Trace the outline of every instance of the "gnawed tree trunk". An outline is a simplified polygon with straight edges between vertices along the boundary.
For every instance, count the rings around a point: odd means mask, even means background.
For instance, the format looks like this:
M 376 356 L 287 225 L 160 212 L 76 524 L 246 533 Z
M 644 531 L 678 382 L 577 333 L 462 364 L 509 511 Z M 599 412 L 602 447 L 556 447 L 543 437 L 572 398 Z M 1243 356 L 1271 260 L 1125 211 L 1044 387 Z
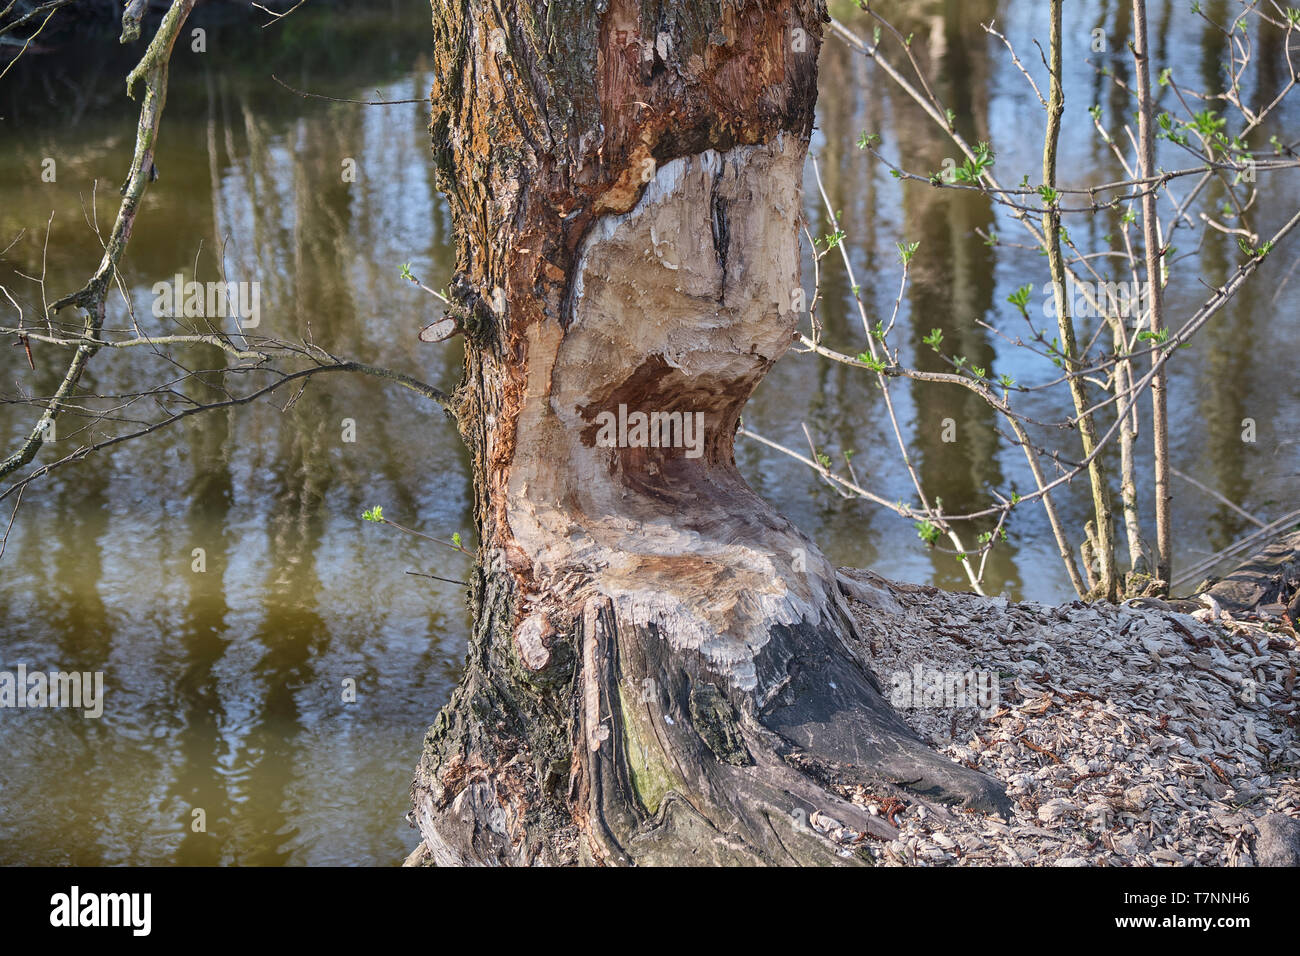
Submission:
M 900 785 L 933 798 L 989 809 L 1007 806 L 998 784 L 931 751 L 891 712 L 871 674 L 845 642 L 854 627 L 831 566 L 813 544 L 749 490 L 734 466 L 733 438 L 743 404 L 795 335 L 802 167 L 813 117 L 817 54 L 825 12 L 821 0 L 572 0 L 565 2 L 434 0 L 433 147 L 458 230 L 457 319 L 467 341 L 466 373 L 456 414 L 473 459 L 482 561 L 471 587 L 475 619 L 465 677 L 428 736 L 413 788 L 414 816 L 430 856 L 438 863 L 811 863 L 843 861 L 839 848 L 804 824 L 817 809 L 860 831 L 884 835 L 889 827 L 825 789 L 827 780 L 866 784 L 885 794 Z M 702 419 L 702 440 L 685 428 L 657 447 L 634 429 L 611 448 L 609 421 L 623 413 L 680 413 L 684 426 Z

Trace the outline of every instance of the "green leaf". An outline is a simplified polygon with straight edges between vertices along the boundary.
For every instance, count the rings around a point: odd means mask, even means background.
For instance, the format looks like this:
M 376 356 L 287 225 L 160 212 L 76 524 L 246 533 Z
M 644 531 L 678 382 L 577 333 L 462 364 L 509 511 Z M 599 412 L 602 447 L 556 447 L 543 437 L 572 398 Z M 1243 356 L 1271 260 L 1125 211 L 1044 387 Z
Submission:
M 962 165 L 953 170 L 953 181 L 971 184 L 977 183 L 981 175 L 993 164 L 994 154 L 989 143 L 980 141 L 976 146 L 974 160 L 967 158 Z
M 887 367 L 886 363 L 882 360 L 876 359 L 867 352 L 862 352 L 856 357 L 858 361 L 872 371 L 879 373 L 883 373 Z
M 1267 241 L 1258 247 L 1254 247 L 1247 241 L 1245 237 L 1238 237 L 1237 241 L 1241 251 L 1252 258 L 1261 259 L 1268 255 L 1273 246 L 1273 241 Z
M 1027 306 L 1030 300 L 1033 288 L 1029 283 L 1018 288 L 1007 297 L 1007 302 L 1013 305 L 1027 318 L 1028 314 Z
M 1226 119 L 1219 117 L 1216 111 L 1207 109 L 1196 114 L 1192 121 L 1183 124 L 1184 128 L 1194 130 L 1205 139 L 1216 139 L 1221 135 L 1220 131 L 1226 124 Z
M 815 243 L 819 245 L 824 245 L 826 253 L 840 245 L 846 236 L 844 229 L 839 229 L 833 233 L 816 240 Z

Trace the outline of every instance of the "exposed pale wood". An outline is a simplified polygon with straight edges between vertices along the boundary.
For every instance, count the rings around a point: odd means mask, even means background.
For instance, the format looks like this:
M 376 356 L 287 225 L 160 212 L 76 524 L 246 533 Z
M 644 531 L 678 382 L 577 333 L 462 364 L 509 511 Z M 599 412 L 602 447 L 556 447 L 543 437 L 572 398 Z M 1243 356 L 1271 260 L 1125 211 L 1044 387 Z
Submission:
M 432 859 L 439 864 L 837 863 L 859 860 L 807 824 L 816 811 L 860 832 L 888 838 L 894 829 L 827 788 L 830 780 L 992 809 L 1007 808 L 1000 785 L 935 753 L 893 713 L 851 642 L 855 627 L 833 568 L 812 542 L 749 490 L 735 467 L 733 441 L 743 403 L 795 337 L 802 166 L 811 129 L 823 5 L 813 0 L 578 3 L 563 11 L 520 2 L 469 6 L 435 2 L 434 147 L 456 220 L 460 260 L 451 291 L 466 339 L 466 376 L 454 407 L 475 468 L 476 518 L 484 552 L 471 592 L 475 619 L 465 677 L 428 736 L 413 788 L 413 817 Z M 703 428 L 700 444 L 610 446 L 602 437 L 603 417 L 629 411 L 688 417 Z

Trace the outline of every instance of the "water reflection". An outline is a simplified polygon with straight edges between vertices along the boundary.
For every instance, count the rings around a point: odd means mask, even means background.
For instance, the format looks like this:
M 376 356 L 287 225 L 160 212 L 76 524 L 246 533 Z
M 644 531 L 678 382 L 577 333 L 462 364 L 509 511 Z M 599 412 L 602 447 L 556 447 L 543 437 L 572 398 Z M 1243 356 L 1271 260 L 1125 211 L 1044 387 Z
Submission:
M 0 863 L 396 863 L 410 846 L 405 795 L 423 731 L 456 682 L 468 626 L 458 588 L 404 575 L 409 569 L 465 578 L 463 558 L 358 520 L 369 505 L 431 533 L 470 532 L 468 469 L 461 445 L 440 412 L 406 393 L 342 376 L 287 400 L 210 416 L 58 473 L 29 492 L 0 567 L 0 665 L 106 671 L 107 709 L 99 722 L 61 711 L 0 712 Z M 346 30 L 307 7 L 275 32 L 213 23 L 206 56 L 179 53 L 161 139 L 161 179 L 149 190 L 124 271 L 137 321 L 153 331 L 151 284 L 174 276 L 260 280 L 262 332 L 303 339 L 449 387 L 459 379 L 459 354 L 414 338 L 431 313 L 429 299 L 397 277 L 402 262 L 427 281 L 443 282 L 452 265 L 447 212 L 433 186 L 424 108 L 419 103 L 372 109 L 298 98 L 267 78 L 347 98 L 420 99 L 428 89 L 426 4 L 409 0 L 350 17 Z M 902 359 L 928 369 L 940 366 L 920 338 L 938 326 L 955 353 L 1029 383 L 1051 375 L 976 324 L 1012 327 L 1008 292 L 1045 277 L 1039 257 L 1006 243 L 986 246 L 976 231 L 1021 239 L 979 196 L 898 183 L 854 146 L 862 131 L 879 132 L 887 155 L 909 168 L 937 170 L 951 151 L 930 121 L 861 57 L 832 41 L 822 54 L 822 99 L 813 147 L 834 209 L 840 210 L 870 318 L 887 318 L 898 291 L 897 241 L 921 242 L 900 311 Z M 78 286 L 100 257 L 90 220 L 107 221 L 129 153 L 133 114 L 118 90 L 129 62 L 115 42 L 100 42 L 11 75 L 0 92 L 0 241 L 29 230 L 0 267 L 0 280 L 34 309 L 40 290 L 16 274 L 40 275 L 47 218 L 55 211 L 46 270 L 53 295 Z M 1171 406 L 1186 410 L 1173 437 L 1176 466 L 1264 516 L 1295 506 L 1297 388 L 1289 359 L 1300 345 L 1293 253 L 1272 256 L 1259 277 L 1174 369 Z M 1025 59 L 1045 29 L 1041 4 L 949 1 L 881 6 L 914 40 L 914 51 L 968 139 L 993 141 L 1003 182 L 1038 177 L 1041 124 L 1034 94 L 979 25 L 995 17 Z M 803 356 L 780 362 L 745 413 L 751 428 L 803 449 L 803 422 L 832 457 L 851 450 L 861 480 L 890 500 L 913 498 L 877 391 L 855 370 Z M 965 588 L 957 562 L 926 550 L 909 523 L 864 502 L 843 500 L 800 465 L 748 442 L 736 454 L 754 485 L 844 564 L 869 566 L 896 578 Z M 898 384 L 892 394 L 923 484 L 951 510 L 977 506 L 991 490 L 1028 487 L 1019 450 L 997 446 L 991 414 L 966 392 Z M 1096 101 L 1110 129 L 1132 111 L 1088 59 L 1128 77 L 1126 2 L 1067 4 L 1068 91 L 1063 173 L 1074 184 L 1119 172 L 1084 111 Z M 1046 600 L 1068 593 L 1044 519 L 1027 510 L 989 565 L 989 588 Z M 1215 550 L 1245 530 L 1242 517 L 1186 485 L 1177 486 L 1178 537 L 1189 555 Z M 1152 5 L 1162 62 L 1175 55 L 1211 80 L 1218 70 L 1212 33 L 1165 2 Z M 866 345 L 846 275 L 830 256 L 822 285 L 826 342 L 855 353 Z M 145 353 L 96 359 L 88 386 L 117 392 L 167 373 L 167 364 Z M 33 372 L 15 349 L 4 357 L 6 385 L 45 395 L 57 386 L 60 357 L 38 348 Z M 1237 260 L 1233 242 L 1213 237 L 1189 253 L 1209 284 L 1221 281 Z M 1286 84 L 1280 48 L 1260 49 L 1248 93 L 1257 102 Z M 208 373 L 185 386 L 198 398 L 238 385 L 219 349 L 194 358 Z M 1300 195 L 1295 176 L 1273 179 L 1265 220 L 1295 208 Z M 1204 291 L 1192 281 L 1170 289 L 1170 317 L 1189 315 Z M 11 446 L 31 417 L 1 406 L 0 433 Z M 832 231 L 813 187 L 805 210 L 814 235 Z M 1076 527 L 1085 506 L 1081 487 L 1061 507 Z M 1114 218 L 1074 227 L 1094 240 L 1117 227 Z M 835 11 L 867 36 L 871 26 L 849 3 Z M 58 183 L 39 181 L 42 157 L 58 158 Z M 1259 444 L 1241 443 L 1241 420 L 1258 421 Z M 1094 28 L 1105 30 L 1109 53 L 1088 50 Z M 129 328 L 131 316 L 115 301 L 109 323 Z M 1027 410 L 1048 419 L 1063 410 L 1047 400 Z M 958 442 L 942 441 L 943 419 L 955 422 Z M 357 682 L 357 702 L 343 700 L 346 680 Z M 69 421 L 59 444 L 82 441 Z M 341 176 L 349 158 L 359 170 L 354 184 Z M 1275 125 L 1296 129 L 1294 105 Z
M 5 664 L 106 671 L 107 711 L 98 723 L 61 712 L 5 712 L 0 730 L 7 759 L 0 764 L 0 862 L 394 863 L 409 849 L 405 793 L 421 735 L 457 678 L 466 627 L 462 593 L 403 573 L 411 569 L 465 578 L 464 560 L 360 522 L 360 511 L 374 503 L 428 531 L 469 533 L 467 470 L 459 442 L 439 411 L 372 382 L 337 380 L 275 405 L 218 414 L 57 474 L 28 493 L 0 570 L 0 650 Z M 236 25 L 209 24 L 209 55 L 176 63 L 161 140 L 160 178 L 148 195 L 124 271 L 136 322 L 154 332 L 151 285 L 173 277 L 261 281 L 262 331 L 289 339 L 303 338 L 447 385 L 459 378 L 459 354 L 415 342 L 430 302 L 398 276 L 401 262 L 432 278 L 451 269 L 447 214 L 434 195 L 427 152 L 427 110 L 419 103 L 370 110 L 297 98 L 267 79 L 274 69 L 303 87 L 338 95 L 420 100 L 430 83 L 422 58 L 428 8 L 408 3 L 351 17 L 345 32 L 318 14 L 285 25 L 272 43 Z M 107 41 L 17 76 L 0 111 L 23 136 L 4 138 L 0 230 L 29 232 L 0 268 L 0 280 L 34 306 L 40 290 L 14 273 L 40 274 L 45 222 L 54 209 L 47 281 L 56 295 L 80 283 L 98 258 L 98 241 L 84 219 L 106 221 L 130 146 L 131 107 L 115 94 L 127 63 Z M 113 392 L 170 373 L 166 362 L 143 353 L 93 365 L 88 386 Z M 209 370 L 183 387 L 195 399 L 246 386 L 228 372 L 223 351 L 192 352 L 194 367 Z M 33 394 L 49 393 L 58 383 L 58 356 L 37 351 L 36 372 L 5 366 Z M 32 97 L 50 92 L 67 108 L 55 119 L 32 110 Z M 7 406 L 0 426 L 8 442 L 20 435 L 26 416 Z M 58 159 L 57 184 L 32 175 L 47 154 Z M 119 299 L 109 324 L 129 328 L 132 318 Z M 70 419 L 58 443 L 84 440 Z M 348 159 L 357 163 L 355 184 L 341 176 Z M 345 701 L 345 682 L 355 682 L 356 702 Z
M 899 182 L 852 145 L 862 131 L 879 134 L 885 156 L 912 171 L 936 172 L 955 151 L 935 124 L 874 65 L 834 41 L 821 54 L 822 92 L 814 148 L 831 203 L 840 215 L 871 322 L 888 319 L 898 288 L 897 242 L 920 242 L 899 317 L 909 337 L 893 336 L 904 361 L 924 369 L 944 368 L 920 338 L 938 326 L 951 352 L 1029 385 L 1054 378 L 1054 367 L 1014 349 L 976 324 L 980 319 L 1015 336 L 1028 331 L 1005 297 L 1021 285 L 1033 285 L 1035 310 L 1047 271 L 1019 226 L 976 196 Z M 1300 340 L 1296 284 L 1286 281 L 1297 259 L 1284 248 L 1171 370 L 1171 407 L 1178 410 L 1171 442 L 1176 467 L 1263 516 L 1285 514 L 1296 500 L 1297 444 L 1289 438 L 1300 402 L 1295 377 L 1260 345 Z M 1042 112 L 1034 92 L 982 24 L 996 22 L 1043 85 L 1034 38 L 1046 34 L 1042 4 L 987 1 L 875 5 L 907 35 L 937 97 L 954 108 L 958 129 L 968 141 L 991 140 L 1004 186 L 1041 178 Z M 914 500 L 877 396 L 851 369 L 812 367 L 803 358 L 781 364 L 760 389 L 746 416 L 749 425 L 799 450 L 808 447 L 799 424 L 804 421 L 832 460 L 848 449 L 867 487 L 891 499 Z M 892 389 L 912 454 L 926 486 L 950 511 L 987 501 L 990 489 L 1023 491 L 1032 485 L 1019 449 L 995 442 L 996 421 L 970 395 L 927 385 Z M 843 501 L 815 477 L 756 449 L 741 448 L 742 462 L 762 488 L 843 563 L 870 564 L 897 577 L 962 588 L 966 582 L 953 558 L 925 550 L 908 524 L 870 505 Z M 1103 1 L 1066 7 L 1066 113 L 1061 145 L 1063 185 L 1074 187 L 1121 177 L 1122 169 L 1094 131 L 1088 108 L 1097 103 L 1104 127 L 1115 132 L 1132 119 L 1133 105 L 1106 73 L 1126 83 L 1131 73 L 1129 4 Z M 1009 542 L 989 560 L 989 589 L 1046 600 L 1069 592 L 1042 510 L 1020 510 Z M 1189 73 L 1187 83 L 1219 86 L 1220 34 L 1162 2 L 1151 6 L 1157 61 Z M 1232 237 L 1211 234 L 1203 241 L 1185 229 L 1172 237 L 1185 259 L 1165 298 L 1171 323 L 1194 313 L 1212 285 L 1227 276 L 1241 258 Z M 1177 538 L 1183 565 L 1226 545 L 1250 527 L 1239 514 L 1181 480 L 1175 487 Z M 844 270 L 830 257 L 824 261 L 822 317 L 828 343 L 854 355 L 866 345 Z M 1250 103 L 1267 103 L 1287 81 L 1283 50 L 1277 41 L 1260 44 L 1242 96 Z M 1255 228 L 1272 231 L 1300 204 L 1300 177 L 1289 171 L 1268 180 Z M 1117 213 L 1071 223 L 1071 231 L 1097 247 L 1120 225 Z M 1086 490 L 1079 483 L 1058 505 L 1072 530 L 1087 517 Z M 1260 144 L 1273 132 L 1293 141 L 1298 103 L 1292 102 L 1260 131 Z M 1021 408 L 1042 420 L 1059 420 L 1069 409 L 1057 398 L 1031 397 Z M 816 236 L 832 232 L 824 205 L 810 185 L 806 214 Z M 843 2 L 832 11 L 869 39 L 873 22 Z M 1140 455 L 1149 459 L 1148 401 L 1141 407 Z M 1257 444 L 1242 442 L 1242 419 L 1256 419 L 1261 430 Z M 1077 455 L 1077 436 L 1037 434 Z M 1157 157 L 1169 169 L 1186 159 L 1172 150 Z M 958 440 L 946 444 L 939 423 L 953 421 Z M 1096 334 L 1095 320 L 1079 320 L 1081 340 Z M 1216 205 L 1225 198 L 1217 181 L 1204 194 Z M 1146 523 L 1153 509 L 1149 488 L 1141 489 Z M 992 229 L 1000 239 L 995 247 L 981 240 Z M 1179 199 L 1191 188 L 1186 181 L 1173 187 Z M 894 48 L 891 58 L 906 70 L 905 57 Z

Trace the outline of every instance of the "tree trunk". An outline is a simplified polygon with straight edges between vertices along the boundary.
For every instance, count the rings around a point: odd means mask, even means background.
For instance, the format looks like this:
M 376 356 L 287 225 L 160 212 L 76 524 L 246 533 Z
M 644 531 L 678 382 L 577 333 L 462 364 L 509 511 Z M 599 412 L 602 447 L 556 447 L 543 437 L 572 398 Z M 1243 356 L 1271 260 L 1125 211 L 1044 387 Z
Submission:
M 436 863 L 842 863 L 844 852 L 805 823 L 817 809 L 858 831 L 883 835 L 890 828 L 826 788 L 829 780 L 889 792 L 899 785 L 940 800 L 1003 811 L 1006 798 L 994 781 L 936 754 L 903 725 L 846 641 L 854 629 L 832 567 L 813 544 L 749 490 L 734 465 L 733 438 L 744 402 L 794 337 L 797 320 L 802 168 L 812 123 L 824 4 L 818 0 L 501 0 L 434 0 L 435 74 L 432 134 L 442 187 L 451 199 L 458 237 L 455 319 L 466 338 L 466 372 L 455 413 L 473 461 L 481 562 L 472 582 L 473 629 L 465 677 L 427 737 L 413 789 L 413 817 Z M 648 434 L 636 413 L 660 415 Z

